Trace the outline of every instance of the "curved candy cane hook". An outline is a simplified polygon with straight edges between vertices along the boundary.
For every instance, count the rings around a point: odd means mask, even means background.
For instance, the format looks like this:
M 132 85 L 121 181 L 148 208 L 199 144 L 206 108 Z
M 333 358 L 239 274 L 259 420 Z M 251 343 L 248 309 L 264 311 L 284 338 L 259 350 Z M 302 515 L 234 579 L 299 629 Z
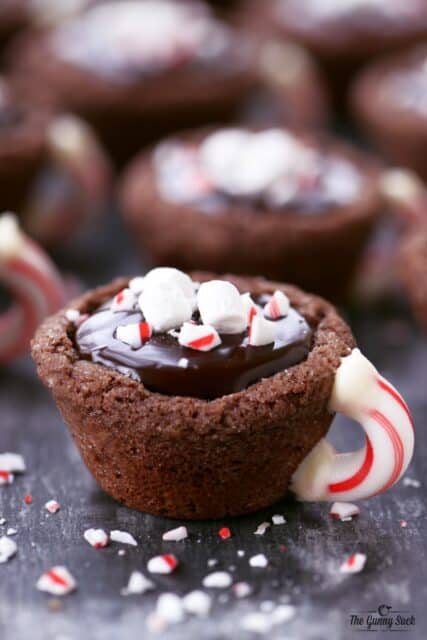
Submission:
M 408 466 L 413 454 L 414 444 L 414 429 L 411 415 L 405 401 L 393 386 L 379 374 L 373 365 L 358 349 L 354 349 L 350 355 L 343 358 L 337 372 L 330 402 L 331 412 L 340 412 L 360 423 L 366 433 L 366 443 L 364 448 L 352 453 L 338 454 L 326 440 L 322 439 L 300 465 L 293 477 L 292 489 L 300 499 L 312 501 L 351 501 L 363 499 L 382 493 L 387 490 L 399 480 Z

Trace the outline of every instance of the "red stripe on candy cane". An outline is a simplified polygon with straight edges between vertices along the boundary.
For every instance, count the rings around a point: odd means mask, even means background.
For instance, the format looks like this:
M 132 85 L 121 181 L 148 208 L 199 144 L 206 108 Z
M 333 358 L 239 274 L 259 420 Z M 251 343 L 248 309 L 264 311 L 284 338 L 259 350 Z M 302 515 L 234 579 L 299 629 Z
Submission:
M 371 410 L 369 413 L 370 417 L 376 421 L 387 433 L 393 447 L 394 457 L 394 465 L 392 473 L 388 481 L 376 494 L 382 493 L 389 489 L 398 479 L 402 471 L 404 460 L 404 447 L 401 439 L 396 429 L 389 419 L 377 410 Z
M 377 383 L 381 389 L 387 392 L 401 407 L 406 413 L 412 427 L 414 427 L 413 419 L 408 406 L 400 394 L 383 379 L 377 378 Z
M 331 484 L 328 486 L 328 490 L 333 493 L 349 491 L 360 485 L 366 478 L 371 471 L 374 460 L 374 454 L 372 445 L 368 437 L 366 437 L 366 448 L 365 457 L 362 465 L 358 471 L 352 476 L 343 481 Z
M 196 339 L 188 343 L 189 346 L 195 349 L 200 349 L 213 343 L 214 337 L 211 333 L 209 335 Z

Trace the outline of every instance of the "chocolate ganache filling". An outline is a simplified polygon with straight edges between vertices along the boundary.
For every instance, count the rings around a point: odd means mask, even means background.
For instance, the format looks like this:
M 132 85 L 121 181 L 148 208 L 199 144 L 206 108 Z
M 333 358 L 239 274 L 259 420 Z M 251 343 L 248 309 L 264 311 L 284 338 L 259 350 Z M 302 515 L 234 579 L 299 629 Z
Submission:
M 76 342 L 81 356 L 106 366 L 143 383 L 151 391 L 169 395 L 189 396 L 205 399 L 212 399 L 244 389 L 262 378 L 268 377 L 299 363 L 307 357 L 311 347 L 312 332 L 304 317 L 290 306 L 285 316 L 267 322 L 270 331 L 274 324 L 274 337 L 270 343 L 253 346 L 250 336 L 251 326 L 234 334 L 216 333 L 219 344 L 207 352 L 182 345 L 179 340 L 179 328 L 160 332 L 153 331 L 149 338 L 142 339 L 140 345 L 128 344 L 118 337 L 119 329 L 126 326 L 131 330 L 147 324 L 136 299 L 131 309 L 121 310 L 114 307 L 114 299 L 106 302 L 81 324 L 76 333 Z M 202 322 L 199 311 L 197 307 L 186 326 L 201 328 Z M 252 299 L 260 313 L 273 296 L 263 296 Z M 192 345 L 203 344 L 203 338 L 192 341 Z

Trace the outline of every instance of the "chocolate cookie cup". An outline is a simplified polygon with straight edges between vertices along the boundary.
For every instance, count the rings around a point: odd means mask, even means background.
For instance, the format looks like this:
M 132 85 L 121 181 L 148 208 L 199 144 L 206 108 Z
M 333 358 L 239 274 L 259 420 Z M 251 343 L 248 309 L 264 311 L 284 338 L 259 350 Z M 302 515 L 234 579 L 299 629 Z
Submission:
M 210 518 L 247 513 L 266 506 L 284 495 L 293 477 L 293 487 L 303 499 L 330 499 L 333 491 L 339 500 L 363 497 L 385 487 L 384 480 L 391 486 L 401 475 L 411 459 L 413 443 L 407 416 L 400 404 L 392 406 L 398 413 L 397 429 L 405 428 L 397 461 L 385 435 L 377 434 L 374 444 L 375 464 L 368 437 L 366 451 L 369 459 L 359 474 L 344 481 L 346 473 L 352 476 L 363 458 L 363 450 L 350 455 L 349 465 L 323 440 L 336 409 L 347 405 L 347 415 L 352 415 L 351 406 L 361 414 L 357 399 L 364 384 L 367 407 L 374 399 L 373 385 L 378 382 L 374 368 L 356 351 L 351 331 L 329 303 L 291 286 L 255 278 L 225 276 L 226 280 L 211 280 L 212 274 L 195 273 L 192 280 L 173 269 L 156 269 L 143 278 L 118 280 L 76 299 L 71 307 L 48 319 L 37 332 L 31 349 L 42 381 L 49 387 L 88 468 L 104 491 L 128 506 L 159 515 L 191 519 Z M 143 381 L 155 363 L 169 380 L 190 376 L 192 367 L 203 377 L 218 358 L 223 360 L 223 372 L 246 360 L 283 355 L 283 344 L 276 348 L 297 316 L 308 325 L 304 336 L 309 338 L 308 351 L 289 367 L 272 374 L 252 382 L 240 390 L 210 399 L 150 390 Z M 175 362 L 177 348 L 182 348 L 183 357 Z M 338 474 L 342 483 L 328 484 Z M 157 373 L 156 386 L 166 383 Z M 373 427 L 372 421 L 364 427 L 368 434 Z M 134 368 L 134 358 L 139 358 L 139 369 Z M 196 375 L 194 390 L 199 391 Z M 381 460 L 381 449 L 388 458 Z
M 338 300 L 346 295 L 362 251 L 381 210 L 381 198 L 378 187 L 378 167 L 369 157 L 338 141 L 315 135 L 296 135 L 285 129 L 265 130 L 257 133 L 241 129 L 196 131 L 168 140 L 136 158 L 125 172 L 120 189 L 121 208 L 137 244 L 154 265 L 171 264 L 185 270 L 199 269 L 254 275 L 261 274 L 267 278 L 293 282 L 307 290 Z
M 371 141 L 375 143 L 387 158 L 400 165 L 414 169 L 425 179 L 427 178 L 427 161 L 425 155 L 425 149 L 427 142 L 427 80 L 425 72 L 427 61 L 427 45 L 422 44 L 402 53 L 384 58 L 367 67 L 354 82 L 351 93 L 351 106 L 355 116 Z
M 80 16 L 56 28 L 23 38 L 10 53 L 13 70 L 27 81 L 29 91 L 36 95 L 41 87 L 64 108 L 86 119 L 95 129 L 118 163 L 127 159 L 149 141 L 180 128 L 229 118 L 256 81 L 249 45 L 240 34 L 213 16 L 206 4 L 193 0 L 176 3 L 172 0 L 131 0 L 124 2 L 106 2 L 91 8 Z
M 310 51 L 320 63 L 337 101 L 342 103 L 349 80 L 355 71 L 371 59 L 384 52 L 398 50 L 407 45 L 422 41 L 427 35 L 427 6 L 424 0 L 355 0 L 348 1 L 336 0 L 273 0 L 268 3 L 260 3 L 256 0 L 249 0 L 242 10 L 246 22 L 252 23 L 254 29 L 275 30 L 282 39 L 294 41 Z

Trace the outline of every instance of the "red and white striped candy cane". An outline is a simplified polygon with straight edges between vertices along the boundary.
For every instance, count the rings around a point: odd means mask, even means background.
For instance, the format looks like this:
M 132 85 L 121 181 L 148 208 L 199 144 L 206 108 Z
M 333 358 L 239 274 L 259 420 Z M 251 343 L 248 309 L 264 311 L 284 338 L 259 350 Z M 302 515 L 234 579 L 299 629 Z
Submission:
M 394 387 L 378 373 L 374 366 L 361 353 L 358 349 L 354 349 L 349 356 L 343 358 L 336 374 L 334 386 L 330 402 L 331 412 L 340 412 L 360 423 L 366 434 L 366 445 L 357 452 L 338 454 L 326 440 L 322 439 L 306 458 L 294 474 L 292 488 L 300 499 L 314 501 L 352 501 L 368 498 L 384 492 L 393 486 L 401 477 L 407 468 L 413 455 L 414 441 L 414 429 L 411 414 L 404 400 Z
M 65 300 L 65 291 L 64 284 L 54 265 L 45 253 L 31 240 L 20 231 L 16 218 L 11 214 L 4 214 L 0 219 L 0 282 L 11 294 L 14 299 L 12 307 L 0 316 L 0 365 L 8 363 L 25 352 L 37 327 L 45 317 L 60 308 Z

